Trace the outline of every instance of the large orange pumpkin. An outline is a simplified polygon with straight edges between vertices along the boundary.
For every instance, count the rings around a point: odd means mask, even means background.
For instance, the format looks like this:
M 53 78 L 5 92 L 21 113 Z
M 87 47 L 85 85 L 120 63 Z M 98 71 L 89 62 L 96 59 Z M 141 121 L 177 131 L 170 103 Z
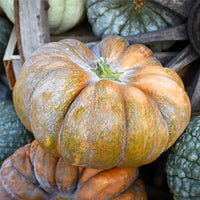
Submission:
M 63 199 L 86 200 L 104 200 L 108 199 L 119 200 L 146 200 L 147 198 L 142 181 L 138 177 L 138 168 L 121 168 L 115 167 L 108 170 L 103 170 L 71 166 L 62 158 L 55 157 L 50 154 L 43 151 L 36 141 L 32 143 L 20 148 L 2 164 L 0 175 L 0 198 L 3 200 L 45 200 L 56 199 L 60 197 Z
M 134 167 L 149 163 L 156 159 L 159 155 L 170 147 L 184 130 L 189 121 L 191 111 L 190 102 L 180 78 L 175 72 L 170 69 L 162 67 L 160 63 L 153 55 L 150 49 L 141 44 L 130 45 L 120 36 L 109 36 L 95 46 L 91 50 L 79 41 L 71 39 L 49 43 L 35 51 L 22 67 L 19 77 L 14 88 L 14 104 L 19 117 L 25 125 L 34 135 L 39 144 L 47 151 L 63 157 L 73 165 L 104 169 L 111 168 L 115 166 L 124 167 Z

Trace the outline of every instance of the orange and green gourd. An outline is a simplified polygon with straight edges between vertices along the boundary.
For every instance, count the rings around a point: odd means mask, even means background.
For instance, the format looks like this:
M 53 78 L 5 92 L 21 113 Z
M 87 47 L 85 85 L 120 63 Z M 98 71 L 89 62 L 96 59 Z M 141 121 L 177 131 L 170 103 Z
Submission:
M 162 67 L 160 63 L 153 55 L 151 50 L 145 46 L 140 44 L 130 45 L 121 36 L 109 36 L 90 49 L 82 42 L 72 39 L 49 43 L 36 50 L 26 61 L 21 70 L 13 91 L 14 104 L 18 115 L 24 124 L 33 134 L 44 150 L 57 156 L 62 156 L 72 165 L 101 169 L 108 169 L 116 166 L 125 168 L 136 167 L 152 162 L 163 152 L 167 150 L 179 137 L 189 122 L 191 111 L 190 101 L 185 91 L 183 83 L 177 73 L 170 69 Z
M 35 140 L 32 144 L 29 144 L 19 149 L 3 163 L 0 173 L 0 196 L 2 200 L 51 200 L 49 199 L 58 200 L 110 200 L 147 200 L 147 197 L 142 180 L 138 178 L 139 173 L 138 168 L 121 168 L 117 167 L 107 170 L 94 169 L 78 167 L 69 165 L 63 158 L 59 158 L 43 151 L 43 150 Z

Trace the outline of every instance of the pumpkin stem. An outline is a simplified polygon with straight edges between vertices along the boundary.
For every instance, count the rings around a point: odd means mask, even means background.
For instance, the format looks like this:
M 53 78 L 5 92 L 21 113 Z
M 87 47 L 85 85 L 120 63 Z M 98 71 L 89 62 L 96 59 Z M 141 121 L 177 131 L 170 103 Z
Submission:
M 123 73 L 118 73 L 120 72 L 115 73 L 110 69 L 109 65 L 106 64 L 104 58 L 100 58 L 97 62 L 97 64 L 98 68 L 95 70 L 91 70 L 94 72 L 95 72 L 98 77 L 102 79 L 106 79 L 115 81 L 120 82 L 121 82 L 119 78 Z
M 133 2 L 135 5 L 135 9 L 139 11 L 140 12 L 145 3 L 144 0 L 133 0 Z

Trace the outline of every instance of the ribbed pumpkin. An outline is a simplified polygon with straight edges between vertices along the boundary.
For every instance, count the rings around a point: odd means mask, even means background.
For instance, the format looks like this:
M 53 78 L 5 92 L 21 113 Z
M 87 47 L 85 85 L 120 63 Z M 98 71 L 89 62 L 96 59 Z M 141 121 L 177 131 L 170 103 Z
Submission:
M 55 157 L 43 151 L 36 141 L 31 144 L 29 144 L 19 149 L 2 164 L 0 175 L 0 197 L 4 200 L 9 200 L 13 199 L 22 200 L 40 200 L 61 199 L 57 197 L 62 197 L 62 199 L 87 200 L 104 200 L 108 199 L 119 200 L 147 200 L 147 198 L 142 181 L 138 177 L 138 168 L 120 168 L 116 167 L 105 171 L 101 170 L 71 166 L 62 158 Z
M 14 104 L 18 115 L 25 125 L 34 135 L 39 144 L 47 151 L 65 158 L 73 165 L 84 166 L 94 168 L 107 169 L 115 166 L 124 167 L 134 167 L 149 163 L 156 159 L 161 153 L 170 147 L 184 130 L 190 119 L 190 101 L 184 89 L 184 85 L 178 75 L 170 69 L 162 67 L 160 63 L 153 55 L 150 49 L 142 45 L 128 45 L 127 41 L 118 36 L 109 36 L 90 51 L 84 44 L 77 40 L 69 39 L 58 42 L 49 43 L 37 50 L 33 54 L 25 63 L 22 68 L 13 92 Z
M 87 13 L 87 17 L 92 27 L 94 34 L 100 38 L 104 38 L 110 35 L 119 35 L 124 36 L 133 35 L 141 33 L 155 31 L 169 27 L 173 27 L 182 23 L 184 19 L 177 14 L 163 7 L 158 4 L 148 2 L 141 0 L 100 0 L 86 0 Z M 174 43 L 168 42 L 158 43 L 150 46 L 155 50 L 160 51 L 168 48 Z M 185 3 L 180 1 L 180 5 L 181 4 Z
M 12 25 L 11 24 L 6 18 L 0 17 L 0 73 L 4 72 L 3 58 L 7 45 L 10 35 L 12 29 Z
M 33 140 L 33 136 L 24 126 L 19 119 L 15 111 L 13 104 L 11 100 L 0 100 L 0 166 L 4 160 L 9 156 L 15 152 L 19 147 L 23 146 L 28 143 L 28 142 Z
M 48 21 L 51 34 L 59 34 L 69 30 L 75 26 L 83 20 L 85 16 L 85 0 L 49 0 Z M 0 5 L 10 20 L 14 23 L 14 0 L 0 0 Z
M 168 185 L 172 194 L 176 200 L 200 200 L 200 154 L 199 156 L 200 148 L 200 115 L 192 118 L 189 124 L 184 132 L 171 149 L 166 165 L 166 169 Z

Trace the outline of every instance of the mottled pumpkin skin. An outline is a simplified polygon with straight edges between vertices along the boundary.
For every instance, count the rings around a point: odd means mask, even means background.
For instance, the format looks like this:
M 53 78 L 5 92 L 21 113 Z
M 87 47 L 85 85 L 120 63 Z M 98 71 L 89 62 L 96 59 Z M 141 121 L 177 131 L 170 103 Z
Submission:
M 4 200 L 47 200 L 53 199 L 80 200 L 105 200 L 107 199 L 120 200 L 124 199 L 129 200 L 147 200 L 147 198 L 142 181 L 138 177 L 138 168 L 121 168 L 115 167 L 108 170 L 103 170 L 78 167 L 69 165 L 63 158 L 59 158 L 43 151 L 43 150 L 35 140 L 32 144 L 29 144 L 19 149 L 3 163 L 0 173 L 0 197 Z
M 20 118 L 27 128 L 33 132 L 36 139 L 45 150 L 59 156 L 63 156 L 72 165 L 84 166 L 93 168 L 106 169 L 116 166 L 123 167 L 137 167 L 151 162 L 172 145 L 183 131 L 188 123 L 190 118 L 191 108 L 189 99 L 184 89 L 184 85 L 178 75 L 170 69 L 162 67 L 160 63 L 153 55 L 150 49 L 142 45 L 128 45 L 127 41 L 118 36 L 109 36 L 96 46 L 90 50 L 80 41 L 69 39 L 58 42 L 49 43 L 34 52 L 32 56 L 26 61 L 22 68 L 18 79 L 14 88 L 13 97 L 16 110 Z M 119 74 L 117 81 L 111 79 L 113 78 L 99 78 L 94 71 L 97 67 L 97 60 L 102 57 L 111 70 Z
M 200 159 L 199 155 L 200 149 L 200 116 L 196 116 L 190 119 L 189 124 L 181 136 L 173 146 L 167 160 L 166 167 L 167 181 L 171 192 L 176 200 L 200 200 Z
M 173 27 L 181 24 L 185 20 L 177 14 L 157 4 L 140 0 L 86 0 L 87 14 L 88 19 L 92 27 L 94 34 L 100 38 L 104 38 L 110 35 L 119 35 L 123 36 L 134 35 L 142 33 L 155 31 L 170 27 Z M 150 45 L 154 50 L 159 51 L 167 49 L 175 43 L 167 41 L 169 42 L 162 42 Z M 180 5 L 181 4 L 185 3 L 180 1 Z

